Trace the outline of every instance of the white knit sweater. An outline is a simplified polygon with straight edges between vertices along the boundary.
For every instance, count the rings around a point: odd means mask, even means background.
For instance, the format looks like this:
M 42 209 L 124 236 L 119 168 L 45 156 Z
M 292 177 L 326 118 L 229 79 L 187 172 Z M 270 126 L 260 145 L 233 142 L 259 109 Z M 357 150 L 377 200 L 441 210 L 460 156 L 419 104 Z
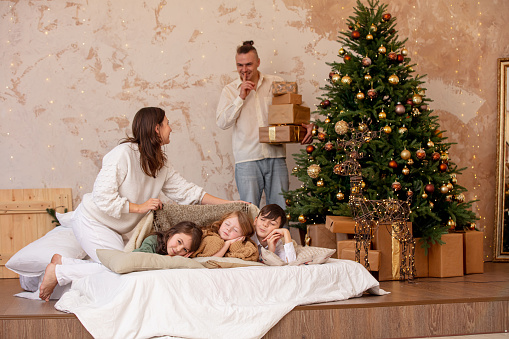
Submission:
M 203 188 L 187 181 L 168 163 L 160 170 L 156 178 L 150 177 L 143 172 L 140 163 L 140 155 L 137 144 L 125 143 L 116 147 L 104 156 L 101 169 L 95 181 L 92 193 L 84 194 L 81 206 L 84 215 L 99 222 L 121 234 L 129 233 L 145 214 L 129 213 L 129 203 L 141 204 L 151 198 L 158 198 L 161 192 L 165 195 L 179 204 L 199 204 L 205 194 Z

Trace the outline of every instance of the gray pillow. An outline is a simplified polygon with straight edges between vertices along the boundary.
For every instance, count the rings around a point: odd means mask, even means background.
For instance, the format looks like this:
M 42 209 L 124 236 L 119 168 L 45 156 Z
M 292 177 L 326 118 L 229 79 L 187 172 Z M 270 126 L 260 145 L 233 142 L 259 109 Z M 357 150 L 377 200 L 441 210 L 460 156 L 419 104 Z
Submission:
M 165 204 L 162 209 L 154 212 L 154 231 L 163 231 L 182 221 L 191 221 L 202 227 L 207 226 L 220 219 L 224 214 L 235 211 L 242 211 L 247 213 L 253 221 L 258 214 L 259 210 L 256 205 L 239 202 L 232 203 L 215 205 L 187 205 Z

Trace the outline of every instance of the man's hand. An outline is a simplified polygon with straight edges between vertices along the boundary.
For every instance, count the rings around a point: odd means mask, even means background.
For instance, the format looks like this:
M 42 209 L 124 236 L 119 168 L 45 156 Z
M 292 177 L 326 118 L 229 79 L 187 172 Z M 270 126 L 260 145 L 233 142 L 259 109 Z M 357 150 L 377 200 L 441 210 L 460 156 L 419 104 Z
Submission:
M 256 85 L 254 82 L 246 80 L 246 73 L 244 73 L 243 81 L 240 88 L 240 93 L 239 95 L 242 100 L 246 100 L 245 99 L 249 94 L 251 91 L 256 89 Z
M 301 143 L 302 145 L 311 143 L 313 137 L 312 132 L 315 127 L 315 125 L 311 123 L 312 124 L 304 124 L 303 122 L 302 126 L 307 129 L 305 130 L 307 131 L 305 136 Z

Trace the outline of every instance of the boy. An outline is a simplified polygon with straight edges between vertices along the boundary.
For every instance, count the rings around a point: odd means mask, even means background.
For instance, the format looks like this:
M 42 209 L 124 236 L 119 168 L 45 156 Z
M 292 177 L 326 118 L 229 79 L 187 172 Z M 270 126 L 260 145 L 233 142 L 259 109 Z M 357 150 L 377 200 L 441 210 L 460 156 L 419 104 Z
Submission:
M 283 260 L 289 263 L 296 260 L 296 254 L 289 230 L 285 228 L 279 228 L 287 222 L 285 211 L 278 205 L 276 204 L 270 204 L 264 206 L 260 211 L 259 215 L 254 219 L 255 233 L 251 238 L 258 247 L 260 254 L 261 254 L 260 246 L 276 254 Z

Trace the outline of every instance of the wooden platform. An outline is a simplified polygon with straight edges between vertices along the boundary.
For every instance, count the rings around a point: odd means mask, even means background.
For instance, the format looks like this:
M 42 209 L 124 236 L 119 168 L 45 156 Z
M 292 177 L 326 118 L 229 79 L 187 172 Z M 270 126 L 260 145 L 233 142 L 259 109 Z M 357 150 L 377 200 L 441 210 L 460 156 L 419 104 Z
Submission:
M 485 263 L 485 273 L 452 278 L 421 278 L 412 283 L 396 281 L 382 282 L 380 287 L 392 293 L 384 296 L 367 295 L 349 300 L 296 307 L 268 332 L 264 338 L 270 339 L 293 338 L 406 338 L 437 336 L 447 336 L 488 333 L 500 333 L 509 330 L 509 263 Z M 74 339 L 91 337 L 74 315 L 59 312 L 53 308 L 56 301 L 44 302 L 12 297 L 21 290 L 18 279 L 0 279 L 0 338 L 65 338 Z

